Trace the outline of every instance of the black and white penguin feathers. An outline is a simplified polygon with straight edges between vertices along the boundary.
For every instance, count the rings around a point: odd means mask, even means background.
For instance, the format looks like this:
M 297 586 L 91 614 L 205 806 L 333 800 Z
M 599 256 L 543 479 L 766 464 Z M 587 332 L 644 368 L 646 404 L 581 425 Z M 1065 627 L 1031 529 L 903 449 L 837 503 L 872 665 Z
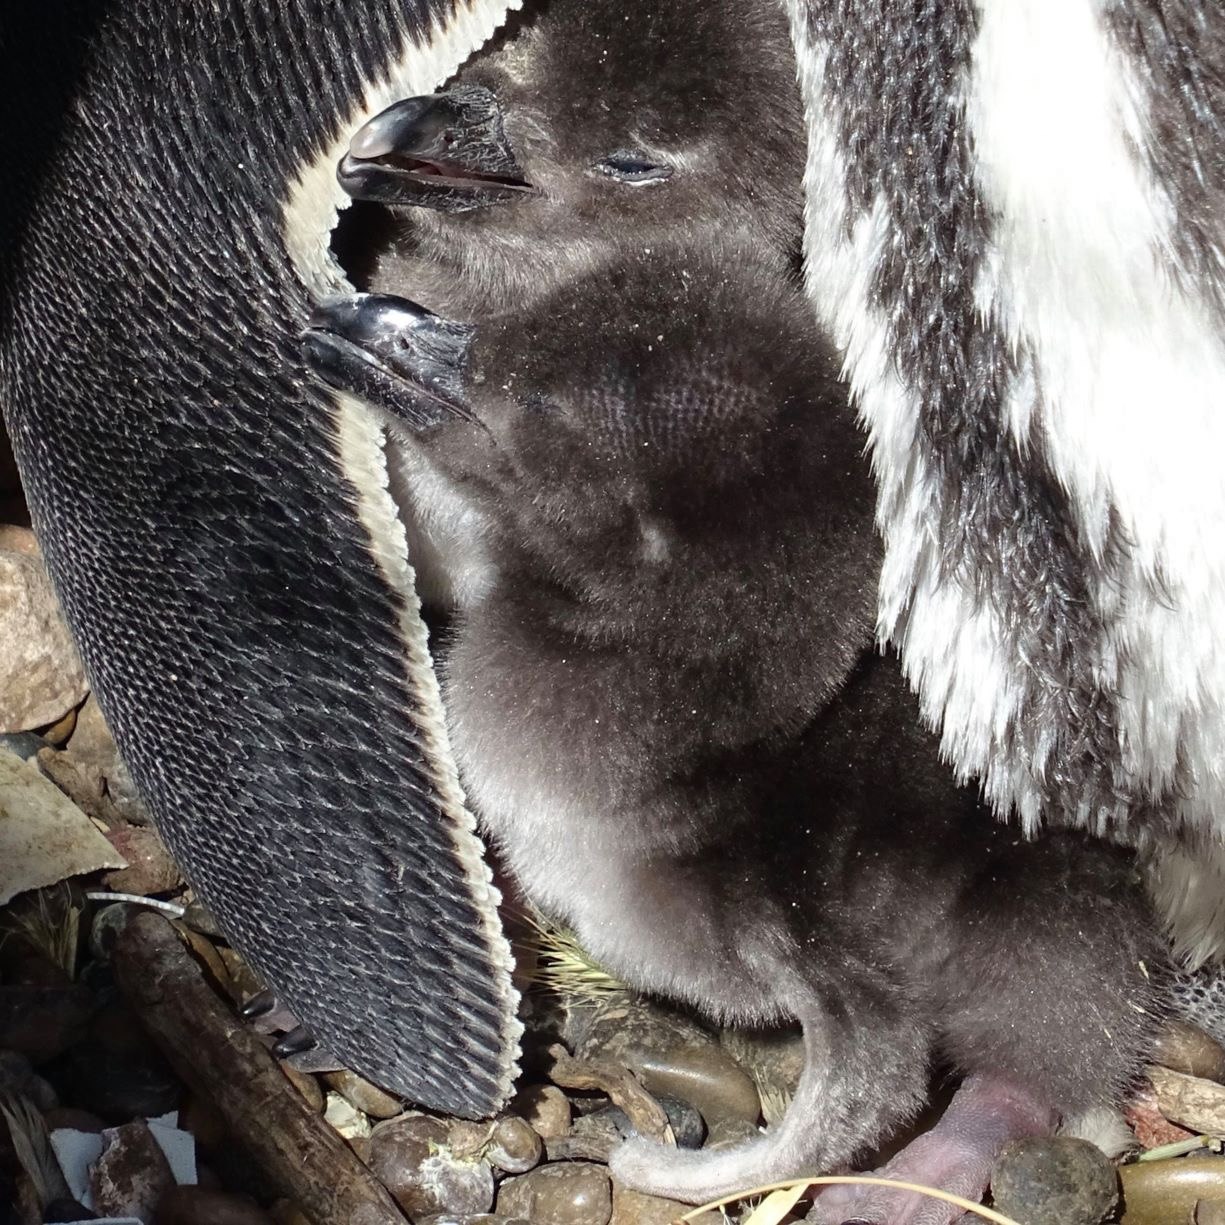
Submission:
M 978 1196 L 1004 1139 L 1119 1100 L 1136 1072 L 1159 1015 L 1165 948 L 1128 854 L 1076 833 L 1053 834 L 1036 844 L 991 821 L 970 792 L 957 788 L 919 720 L 895 664 L 872 653 L 872 614 L 879 568 L 870 477 L 836 366 L 799 293 L 738 249 L 701 246 L 629 258 L 471 331 L 453 411 L 411 431 L 436 472 L 487 524 L 490 582 L 462 612 L 443 661 L 444 695 L 461 778 L 486 831 L 528 898 L 571 928 L 596 959 L 633 987 L 686 1002 L 727 1023 L 802 1022 L 808 1065 L 786 1119 L 763 1138 L 725 1152 L 685 1153 L 634 1141 L 612 1157 L 613 1172 L 636 1188 L 695 1201 L 851 1161 L 888 1136 L 922 1104 L 937 1055 L 969 1077 L 948 1118 L 890 1172 Z M 379 357 L 413 384 L 415 360 L 438 361 L 424 315 Z M 361 333 L 348 307 L 316 318 L 341 343 Z M 857 1220 L 905 1220 L 902 1205 L 868 1200 L 854 1209 Z M 356 306 L 380 319 L 406 307 L 369 297 Z M 836 1200 L 822 1219 L 845 1221 L 852 1210 Z
M 1225 770 L 1225 492 L 1214 461 L 1225 447 L 1225 258 L 1225 38 L 1219 7 L 1209 0 L 926 5 L 787 0 L 808 119 L 805 246 L 809 296 L 841 349 L 871 441 L 885 551 L 878 633 L 895 644 L 947 755 L 964 777 L 978 777 L 997 812 L 1017 814 L 1029 833 L 1057 823 L 1140 844 L 1152 854 L 1156 890 L 1182 950 L 1195 958 L 1219 951 L 1225 938 Z

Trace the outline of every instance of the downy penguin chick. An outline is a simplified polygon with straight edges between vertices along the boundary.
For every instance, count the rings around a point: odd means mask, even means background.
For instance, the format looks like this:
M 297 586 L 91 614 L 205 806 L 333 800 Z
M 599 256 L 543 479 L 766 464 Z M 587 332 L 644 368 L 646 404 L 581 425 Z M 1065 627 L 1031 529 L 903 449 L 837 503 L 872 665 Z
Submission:
M 407 223 L 375 250 L 360 240 L 373 264 L 361 287 L 408 296 L 447 317 L 468 319 L 523 306 L 635 245 L 648 248 L 668 239 L 699 241 L 700 232 L 753 241 L 797 270 L 802 220 L 803 122 L 787 20 L 777 0 L 684 0 L 674 3 L 550 0 L 512 23 L 500 41 L 468 62 L 444 92 L 399 102 L 361 128 L 339 170 L 340 182 L 352 196 L 408 210 Z
M 317 368 L 343 384 L 345 346 L 369 350 L 385 378 L 373 398 L 414 423 L 410 435 L 457 497 L 476 506 L 488 534 L 490 584 L 465 610 L 443 662 L 445 699 L 461 776 L 486 831 L 530 900 L 571 928 L 599 962 L 634 988 L 690 1003 L 723 1023 L 801 1022 L 808 1064 L 786 1118 L 764 1136 L 725 1152 L 680 1152 L 633 1140 L 612 1157 L 614 1174 L 643 1191 L 694 1201 L 851 1162 L 914 1115 L 937 1057 L 967 1076 L 944 1121 L 892 1164 L 889 1172 L 977 1197 L 1002 1142 L 1122 1098 L 1157 1022 L 1165 954 L 1127 853 L 1074 833 L 1052 834 L 1033 844 L 993 820 L 948 774 L 893 661 L 870 652 L 879 557 L 870 477 L 836 364 L 799 295 L 731 250 L 645 254 L 563 288 L 531 309 L 461 330 L 407 304 L 367 297 L 320 312 L 312 343 Z M 817 1220 L 939 1224 L 952 1218 L 895 1195 L 818 1200 Z

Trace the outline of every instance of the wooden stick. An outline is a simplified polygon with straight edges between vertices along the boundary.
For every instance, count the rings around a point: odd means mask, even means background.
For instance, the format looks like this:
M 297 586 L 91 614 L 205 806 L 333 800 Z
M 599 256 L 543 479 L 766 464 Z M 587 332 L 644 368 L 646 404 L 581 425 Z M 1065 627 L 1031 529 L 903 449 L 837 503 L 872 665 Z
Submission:
M 405 1225 L 406 1219 L 384 1187 L 376 1181 L 338 1134 L 306 1105 L 259 1040 L 206 983 L 199 968 L 184 947 L 173 927 L 159 915 L 146 912 L 135 916 L 118 937 L 113 964 L 122 990 L 181 1078 L 194 1091 L 214 1104 L 233 1133 L 288 1197 L 294 1199 L 318 1225 Z

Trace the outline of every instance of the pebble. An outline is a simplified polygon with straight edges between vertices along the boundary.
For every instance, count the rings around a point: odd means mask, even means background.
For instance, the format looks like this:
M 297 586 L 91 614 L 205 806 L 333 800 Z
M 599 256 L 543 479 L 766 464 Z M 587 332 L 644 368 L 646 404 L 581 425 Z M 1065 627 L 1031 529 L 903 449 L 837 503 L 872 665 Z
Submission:
M 1002 1149 L 993 1169 L 991 1185 L 994 1206 L 1000 1212 L 1032 1225 L 1097 1225 L 1115 1208 L 1119 1192 L 1115 1165 L 1094 1145 L 1087 1140 L 1065 1137 L 1034 1137 L 1007 1143 Z
M 707 1122 L 729 1118 L 756 1124 L 761 1107 L 757 1088 L 753 1081 L 727 1050 L 712 1041 L 700 1046 L 687 1045 L 659 1051 L 627 1051 L 623 1059 L 638 1076 L 645 1088 L 657 1098 L 665 1096 L 691 1103 Z
M 697 1046 L 718 1041 L 713 1033 L 686 1014 L 642 998 L 619 992 L 613 993 L 593 1007 L 571 1010 L 563 1037 L 579 1059 L 608 1059 L 628 1065 L 626 1052 L 656 1052 L 683 1046 Z
M 570 1028 L 576 1058 L 615 1061 L 632 1070 L 652 1096 L 677 1098 L 694 1106 L 708 1124 L 728 1117 L 756 1123 L 761 1111 L 756 1085 L 730 1052 L 720 1045 L 717 1036 L 687 1015 L 652 1002 L 618 993 L 586 1012 L 584 1020 L 572 1020 Z
M 737 1119 L 715 1120 L 708 1131 L 705 1147 L 714 1150 L 730 1148 L 760 1136 L 760 1130 L 756 1125 Z
M 104 878 L 105 885 L 116 891 L 146 895 L 173 892 L 181 888 L 183 883 L 179 870 L 160 837 L 152 826 L 130 825 L 117 825 L 107 833 L 108 841 L 127 862 L 127 867 L 108 872 Z
M 510 1111 L 527 1121 L 541 1138 L 546 1140 L 564 1137 L 570 1130 L 572 1113 L 570 1103 L 564 1092 L 556 1086 L 546 1084 L 528 1086 L 521 1090 L 510 1104 Z
M 53 1087 L 35 1071 L 29 1059 L 24 1055 L 14 1051 L 0 1050 L 0 1097 L 7 1095 L 26 1097 L 42 1114 L 59 1106 L 59 1099 Z
M 495 1168 L 509 1174 L 522 1174 L 535 1167 L 540 1161 L 543 1151 L 542 1139 L 526 1120 L 513 1115 L 499 1119 L 494 1127 L 486 1152 L 486 1158 Z
M 0 551 L 0 657 L 6 666 L 0 671 L 0 733 L 20 732 L 52 724 L 84 699 L 89 689 L 85 675 L 38 553 L 8 546 Z M 10 546 L 15 539 L 7 530 L 5 543 Z
M 103 1151 L 90 1167 L 90 1187 L 94 1208 L 101 1216 L 132 1217 L 148 1221 L 164 1195 L 175 1183 L 168 1161 L 145 1122 L 139 1121 L 102 1131 Z
M 21 984 L 0 985 L 0 1049 L 18 1052 L 37 1064 L 49 1061 L 69 1049 L 83 1037 L 99 1004 L 89 988 L 79 984 L 46 987 Z
M 1178 1020 L 1166 1021 L 1156 1042 L 1153 1055 L 1155 1063 L 1177 1072 L 1218 1082 L 1225 1081 L 1225 1048 L 1197 1026 Z
M 1148 1077 L 1156 1093 L 1158 1107 L 1167 1119 L 1198 1134 L 1225 1134 L 1225 1086 L 1206 1079 L 1190 1076 L 1162 1067 L 1153 1066 L 1148 1069 Z
M 693 1106 L 676 1098 L 661 1096 L 656 1099 L 664 1110 L 679 1148 L 698 1149 L 706 1137 L 706 1128 L 701 1116 Z M 638 1134 L 621 1107 L 610 1105 L 589 1113 L 578 1120 L 572 1130 L 575 1134 L 592 1136 L 603 1133 L 621 1139 L 627 1139 Z
M 1198 1203 L 1225 1205 L 1225 1157 L 1192 1155 L 1184 1157 L 1125 1165 L 1119 1168 L 1124 1207 L 1120 1225 L 1182 1225 L 1190 1221 Z
M 445 1212 L 416 1218 L 415 1225 L 533 1225 L 531 1221 L 518 1217 L 509 1217 L 492 1213 L 460 1214 Z
M 727 1029 L 721 1033 L 721 1044 L 749 1074 L 759 1092 L 763 1117 L 768 1124 L 775 1124 L 781 1120 L 794 1093 L 805 1064 L 805 1056 L 802 1035 L 798 1027 L 774 1027 L 760 1030 Z
M 89 949 L 91 956 L 101 961 L 109 961 L 120 933 L 125 929 L 135 912 L 132 904 L 124 902 L 107 904 L 100 907 L 95 913 L 90 924 L 89 939 Z
M 609 1225 L 612 1209 L 611 1181 L 606 1170 L 598 1165 L 578 1161 L 543 1166 L 524 1175 L 507 1179 L 499 1188 L 496 1207 L 498 1213 L 510 1217 L 521 1216 L 536 1225 Z
M 375 1119 L 389 1119 L 401 1114 L 404 1108 L 402 1102 L 351 1071 L 344 1069 L 324 1074 L 322 1078 L 324 1083 L 337 1092 L 356 1109 Z
M 1195 1211 L 1193 1225 L 1225 1225 L 1225 1202 L 1212 1202 L 1200 1201 L 1197 1205 Z
M 325 1105 L 325 1094 L 317 1078 L 313 1075 L 299 1071 L 286 1061 L 277 1061 L 282 1072 L 315 1113 L 322 1113 Z
M 342 1137 L 349 1141 L 368 1138 L 371 1134 L 371 1125 L 368 1118 L 337 1092 L 328 1091 L 325 1101 L 324 1118 Z
M 91 694 L 77 713 L 76 726 L 67 744 L 67 752 L 91 780 L 104 782 L 107 795 L 125 820 L 138 825 L 148 825 L 148 815 L 117 748 L 95 697 Z
M 492 1171 L 485 1160 L 461 1160 L 451 1152 L 449 1129 L 442 1120 L 413 1112 L 378 1124 L 371 1133 L 367 1165 L 411 1218 L 445 1211 L 471 1214 L 489 1212 L 494 1202 L 494 1183 Z
M 508 1116 L 492 1122 L 472 1122 L 452 1119 L 448 1124 L 448 1145 L 453 1155 L 462 1160 L 484 1159 L 501 1172 L 516 1174 L 524 1173 L 538 1163 L 543 1153 L 543 1142 L 526 1121 L 516 1116 Z
M 153 1225 L 275 1225 L 274 1220 L 251 1200 L 244 1196 L 192 1186 L 179 1186 L 168 1191 L 159 1202 Z
M 641 1193 L 622 1186 L 614 1180 L 612 1184 L 612 1211 L 610 1225 L 672 1225 L 682 1214 L 692 1211 L 692 1205 Z M 724 1218 L 716 1211 L 709 1211 L 696 1218 L 695 1225 L 722 1225 Z

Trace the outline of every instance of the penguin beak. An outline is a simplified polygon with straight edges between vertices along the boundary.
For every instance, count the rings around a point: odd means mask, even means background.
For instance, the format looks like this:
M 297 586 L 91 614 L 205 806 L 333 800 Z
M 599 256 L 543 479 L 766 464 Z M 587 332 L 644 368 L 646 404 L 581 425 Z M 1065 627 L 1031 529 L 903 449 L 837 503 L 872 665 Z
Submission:
M 345 191 L 355 199 L 391 205 L 420 206 L 448 212 L 463 212 L 508 202 L 536 193 L 524 179 L 503 130 L 502 114 L 496 95 L 483 87 L 465 86 L 441 94 L 403 99 L 368 121 L 352 138 L 349 152 L 338 166 L 338 180 Z
M 307 365 L 328 385 L 356 396 L 385 411 L 414 431 L 424 431 L 452 419 L 477 420 L 464 401 L 463 380 L 475 328 L 444 319 L 410 301 L 389 295 L 358 294 L 316 307 L 302 340 Z

